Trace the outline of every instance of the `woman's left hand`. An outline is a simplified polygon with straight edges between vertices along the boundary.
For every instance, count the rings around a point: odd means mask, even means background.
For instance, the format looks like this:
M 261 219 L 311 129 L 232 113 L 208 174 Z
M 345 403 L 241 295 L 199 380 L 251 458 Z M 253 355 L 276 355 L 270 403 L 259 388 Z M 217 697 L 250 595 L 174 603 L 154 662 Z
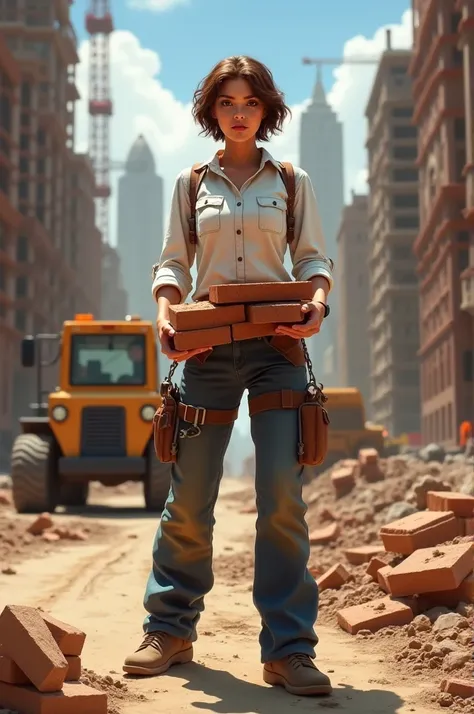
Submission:
M 322 304 L 318 303 L 309 302 L 302 305 L 302 311 L 306 319 L 303 322 L 292 325 L 279 325 L 276 329 L 276 333 L 289 336 L 295 339 L 309 338 L 320 331 L 321 325 L 324 318 L 325 309 Z

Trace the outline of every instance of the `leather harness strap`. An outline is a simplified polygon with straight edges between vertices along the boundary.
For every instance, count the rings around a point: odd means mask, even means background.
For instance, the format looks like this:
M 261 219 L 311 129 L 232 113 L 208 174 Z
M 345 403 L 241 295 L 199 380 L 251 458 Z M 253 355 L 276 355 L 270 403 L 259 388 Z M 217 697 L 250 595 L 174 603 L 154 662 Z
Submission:
M 207 409 L 185 404 L 180 402 L 178 406 L 178 415 L 180 419 L 195 426 L 201 426 L 205 424 L 216 425 L 228 425 L 234 422 L 238 415 L 238 409 L 227 410 Z
M 189 240 L 191 244 L 197 244 L 196 210 L 196 205 L 197 197 L 200 185 L 208 168 L 207 164 L 203 164 L 197 163 L 192 166 L 190 174 L 189 194 L 190 206 L 190 216 L 188 220 L 189 230 Z
M 248 397 L 249 415 L 251 417 L 258 413 L 269 410 L 288 409 L 297 409 L 305 402 L 307 395 L 307 391 L 296 391 L 288 389 L 284 389 L 280 391 L 266 393 L 252 398 Z
M 285 186 L 287 193 L 287 242 L 290 243 L 294 240 L 295 224 L 294 211 L 296 191 L 296 182 L 294 168 L 290 162 L 280 162 L 280 166 L 281 170 L 280 174 Z

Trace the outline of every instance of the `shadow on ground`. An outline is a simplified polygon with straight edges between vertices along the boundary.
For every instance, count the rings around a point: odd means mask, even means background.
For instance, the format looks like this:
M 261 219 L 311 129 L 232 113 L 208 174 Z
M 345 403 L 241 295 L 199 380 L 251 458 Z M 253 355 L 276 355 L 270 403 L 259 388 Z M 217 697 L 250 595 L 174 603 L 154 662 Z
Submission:
M 179 671 L 170 670 L 167 675 L 185 680 L 183 688 L 217 699 L 217 702 L 211 703 L 197 699 L 191 703 L 191 709 L 218 714 L 288 714 L 290 710 L 313 711 L 335 710 L 349 714 L 397 714 L 405 703 L 399 696 L 391 691 L 381 690 L 361 691 L 343 683 L 333 682 L 334 690 L 333 695 L 321 697 L 301 697 L 290 695 L 281 688 L 256 684 L 236 677 L 227 671 L 208 668 L 196 663 L 179 666 Z M 125 679 L 137 679 L 126 675 Z
M 63 509 L 59 509 L 54 513 L 55 517 L 65 516 L 70 517 L 76 517 L 96 519 L 150 519 L 158 521 L 162 513 L 147 511 L 144 506 L 120 506 L 112 504 L 92 504 L 84 507 L 68 507 Z

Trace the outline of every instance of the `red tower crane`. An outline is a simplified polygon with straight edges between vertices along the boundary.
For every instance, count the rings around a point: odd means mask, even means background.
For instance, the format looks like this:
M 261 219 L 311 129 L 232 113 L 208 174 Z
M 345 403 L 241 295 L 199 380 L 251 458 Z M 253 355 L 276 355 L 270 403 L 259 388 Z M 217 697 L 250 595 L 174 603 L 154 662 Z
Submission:
M 97 225 L 101 232 L 104 243 L 109 243 L 109 198 L 111 194 L 110 182 L 109 135 L 109 123 L 114 111 L 110 95 L 109 51 L 109 40 L 114 27 L 109 0 L 90 0 L 89 11 L 86 15 L 85 26 L 90 38 L 89 83 L 89 153 L 93 166 L 95 177 L 95 197 L 97 201 Z

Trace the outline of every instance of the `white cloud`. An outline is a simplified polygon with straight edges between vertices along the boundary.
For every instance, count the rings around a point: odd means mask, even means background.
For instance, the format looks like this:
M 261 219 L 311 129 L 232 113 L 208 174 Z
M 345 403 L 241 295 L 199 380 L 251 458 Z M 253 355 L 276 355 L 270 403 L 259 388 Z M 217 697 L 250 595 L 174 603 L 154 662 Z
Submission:
M 171 9 L 176 6 L 188 4 L 189 0 L 129 0 L 128 4 L 131 8 L 141 10 L 146 10 L 154 12 L 163 12 Z
M 155 154 L 158 171 L 165 180 L 165 202 L 168 206 L 175 175 L 184 168 L 211 155 L 216 147 L 213 141 L 198 136 L 198 130 L 192 120 L 190 103 L 184 104 L 176 98 L 171 90 L 165 88 L 159 78 L 161 66 L 160 59 L 156 52 L 143 48 L 137 38 L 128 31 L 116 31 L 111 38 L 111 71 L 112 95 L 115 113 L 111 125 L 111 159 L 124 162 L 130 146 L 138 134 L 143 133 Z M 365 147 L 366 132 L 365 109 L 375 72 L 375 66 L 358 66 L 347 64 L 334 70 L 334 84 L 328 95 L 328 100 L 337 113 L 344 127 L 346 198 L 350 193 L 350 188 L 362 193 L 367 190 L 366 152 Z M 293 117 L 288 123 L 283 134 L 273 139 L 268 148 L 280 159 L 299 163 L 298 150 L 299 122 L 302 111 L 308 103 L 309 99 L 292 108 Z M 81 63 L 78 68 L 77 83 L 82 97 L 77 107 L 76 149 L 83 151 L 87 146 L 88 127 L 87 108 L 88 40 L 80 46 Z M 343 50 L 343 57 L 379 56 L 385 47 L 385 28 L 379 28 L 372 38 L 357 36 L 347 41 Z M 400 23 L 391 26 L 393 48 L 408 48 L 411 43 L 411 11 L 406 11 Z M 132 0 L 135 5 L 158 11 L 167 9 L 182 0 Z M 111 242 L 115 245 L 116 219 L 116 204 L 114 196 L 111 201 Z M 245 407 L 238 423 L 248 433 Z M 112 186 L 115 196 L 118 173 L 112 175 Z

